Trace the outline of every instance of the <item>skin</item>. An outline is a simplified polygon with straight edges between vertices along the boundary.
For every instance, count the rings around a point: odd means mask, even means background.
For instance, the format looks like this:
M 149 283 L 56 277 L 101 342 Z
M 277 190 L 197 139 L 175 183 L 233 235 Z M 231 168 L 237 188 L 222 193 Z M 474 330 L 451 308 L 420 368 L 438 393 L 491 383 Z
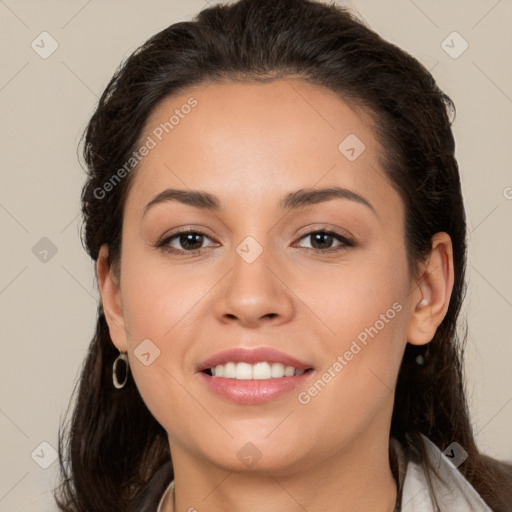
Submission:
M 175 510 L 244 511 L 393 511 L 397 488 L 387 458 L 395 382 L 406 343 L 428 344 L 447 311 L 453 283 L 452 247 L 449 236 L 440 232 L 433 238 L 431 258 L 419 264 L 416 278 L 408 270 L 404 234 L 404 206 L 378 163 L 383 150 L 375 139 L 366 113 L 355 109 L 328 90 L 291 77 L 266 83 L 219 83 L 193 87 L 158 104 L 148 120 L 142 140 L 193 96 L 199 103 L 141 162 L 133 177 L 124 212 L 120 275 L 107 266 L 108 246 L 102 246 L 97 264 L 98 282 L 113 342 L 120 351 L 128 351 L 130 366 L 138 388 L 150 411 L 167 431 L 175 470 Z M 237 347 L 274 347 L 310 364 L 314 369 L 304 387 L 262 405 L 237 405 L 209 391 L 196 372 L 197 364 L 221 350 Z M 347 351 L 360 332 L 374 324 L 396 302 L 403 307 L 307 405 L 297 401 L 298 392 L 306 390 Z M 333 199 L 286 213 L 278 208 L 283 195 L 301 188 L 339 186 L 364 196 L 374 209 L 349 199 Z M 146 204 L 168 187 L 206 191 L 219 196 L 223 210 L 214 213 L 171 201 L 157 204 L 143 215 Z M 185 254 L 174 254 L 155 247 L 161 238 L 190 227 L 207 233 L 207 237 L 194 241 L 201 251 L 188 255 L 179 238 L 170 243 Z M 349 134 L 355 134 L 367 147 L 352 163 L 337 148 Z M 317 245 L 308 232 L 329 229 L 355 240 L 355 247 L 343 246 L 335 239 Z M 250 234 L 264 250 L 256 260 L 248 264 L 235 249 Z M 132 352 L 147 338 L 160 349 L 160 356 L 147 367 Z M 250 441 L 262 455 L 256 464 L 249 468 L 236 454 Z M 316 254 L 310 247 L 341 247 L 340 251 Z M 168 499 L 163 510 L 173 510 Z

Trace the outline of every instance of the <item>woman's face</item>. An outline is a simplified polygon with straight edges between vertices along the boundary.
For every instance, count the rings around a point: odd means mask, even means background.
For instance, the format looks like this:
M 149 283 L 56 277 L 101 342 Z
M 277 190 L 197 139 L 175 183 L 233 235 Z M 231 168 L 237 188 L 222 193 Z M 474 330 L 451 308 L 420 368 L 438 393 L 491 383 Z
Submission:
M 119 350 L 128 350 L 131 369 L 140 393 L 152 414 L 167 431 L 175 464 L 186 458 L 235 470 L 251 468 L 284 472 L 312 466 L 328 458 L 388 438 L 395 381 L 411 325 L 412 314 L 422 295 L 407 269 L 403 204 L 379 164 L 380 147 L 364 116 L 329 91 L 300 80 L 287 79 L 264 83 L 220 83 L 194 87 L 161 103 L 148 119 L 140 144 L 145 146 L 125 204 L 118 299 L 119 317 L 110 326 L 113 340 Z M 216 197 L 217 206 L 213 209 L 213 201 L 185 200 L 189 194 L 200 192 Z M 222 365 L 213 377 L 204 367 Z M 182 197 L 171 193 L 170 188 L 183 191 Z M 337 193 L 321 193 L 321 189 L 338 189 Z M 194 233 L 173 237 L 186 229 Z

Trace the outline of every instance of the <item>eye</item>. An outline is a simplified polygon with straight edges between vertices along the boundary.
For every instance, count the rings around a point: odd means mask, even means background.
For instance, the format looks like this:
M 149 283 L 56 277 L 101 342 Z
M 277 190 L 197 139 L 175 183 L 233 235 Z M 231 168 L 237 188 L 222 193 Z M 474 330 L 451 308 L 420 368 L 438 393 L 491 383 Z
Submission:
M 312 242 L 312 247 L 305 247 L 319 253 L 333 252 L 336 251 L 341 250 L 347 247 L 352 247 L 356 245 L 353 241 L 342 235 L 333 231 L 320 230 L 316 231 L 313 231 L 301 237 L 300 240 L 310 238 Z M 332 244 L 335 241 L 339 241 L 338 245 L 333 247 Z
M 171 235 L 158 242 L 157 247 L 169 252 L 182 253 L 194 253 L 199 251 L 204 248 L 202 245 L 205 238 L 211 240 L 206 234 L 200 231 L 190 230 L 185 231 L 181 231 Z M 176 247 L 172 244 L 182 246 L 180 247 Z

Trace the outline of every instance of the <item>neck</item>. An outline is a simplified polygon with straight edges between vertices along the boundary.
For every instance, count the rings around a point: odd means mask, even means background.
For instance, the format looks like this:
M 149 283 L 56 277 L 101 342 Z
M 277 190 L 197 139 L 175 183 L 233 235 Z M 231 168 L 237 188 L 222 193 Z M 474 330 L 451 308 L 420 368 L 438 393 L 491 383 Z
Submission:
M 368 512 L 393 512 L 397 495 L 397 488 L 389 463 L 389 441 L 387 435 L 365 439 L 359 436 L 357 441 L 325 458 L 321 462 L 314 465 L 303 463 L 300 470 L 274 470 L 267 468 L 258 472 L 252 471 L 243 472 L 226 470 L 202 461 L 191 462 L 191 458 L 173 454 L 175 469 L 175 505 L 174 512 L 207 510 L 211 512 L 254 512 L 264 510 L 271 512 L 294 512 L 306 510 L 310 512 L 346 512 L 356 510 Z M 170 512 L 173 508 L 171 503 L 163 508 L 165 512 Z

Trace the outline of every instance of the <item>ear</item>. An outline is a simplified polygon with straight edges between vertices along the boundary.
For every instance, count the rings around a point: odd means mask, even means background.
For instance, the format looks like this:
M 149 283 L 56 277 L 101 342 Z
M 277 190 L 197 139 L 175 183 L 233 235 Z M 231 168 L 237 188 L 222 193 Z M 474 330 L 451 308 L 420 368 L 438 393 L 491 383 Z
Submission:
M 412 313 L 409 325 L 407 342 L 414 345 L 423 345 L 429 343 L 433 338 L 438 327 L 444 318 L 448 309 L 454 281 L 453 252 L 451 238 L 447 233 L 441 232 L 435 234 L 432 239 L 432 248 L 431 253 L 426 262 L 421 264 L 419 277 L 417 281 L 417 287 L 412 294 Z
M 97 272 L 98 284 L 103 307 L 111 338 L 113 343 L 120 352 L 126 352 L 128 348 L 125 324 L 122 308 L 120 288 L 120 279 L 109 265 L 108 260 L 108 245 L 102 245 L 100 249 L 97 261 Z

